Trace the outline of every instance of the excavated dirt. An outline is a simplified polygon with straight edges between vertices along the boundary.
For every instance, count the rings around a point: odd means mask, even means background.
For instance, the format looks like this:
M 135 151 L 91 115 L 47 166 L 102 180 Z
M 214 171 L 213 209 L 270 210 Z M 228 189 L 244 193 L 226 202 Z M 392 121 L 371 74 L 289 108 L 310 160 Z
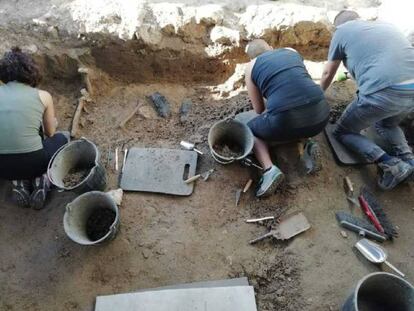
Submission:
M 239 145 L 238 144 L 231 141 L 225 140 L 227 141 L 222 141 L 213 146 L 214 150 L 220 155 L 224 157 L 231 158 L 235 158 L 239 157 L 243 155 L 243 148 Z
M 115 212 L 110 209 L 106 208 L 96 208 L 88 218 L 86 225 L 86 231 L 88 238 L 92 241 L 96 241 L 100 239 L 105 236 L 108 232 L 116 217 Z
M 75 186 L 82 182 L 88 175 L 90 173 L 90 169 L 75 169 L 77 170 L 72 170 L 65 176 L 63 180 L 63 185 L 64 183 L 65 187 L 70 188 Z

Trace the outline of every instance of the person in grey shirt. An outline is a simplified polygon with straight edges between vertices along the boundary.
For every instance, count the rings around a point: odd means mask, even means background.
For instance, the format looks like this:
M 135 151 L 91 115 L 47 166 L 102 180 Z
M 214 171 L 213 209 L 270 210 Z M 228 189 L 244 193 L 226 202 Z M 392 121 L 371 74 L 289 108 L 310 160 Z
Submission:
M 378 184 L 381 189 L 388 190 L 393 188 L 400 183 L 412 177 L 414 170 L 414 156 L 399 125 L 407 114 L 414 111 L 414 49 L 408 40 L 395 26 L 384 22 L 360 20 L 356 12 L 344 10 L 337 15 L 334 22 L 336 29 L 329 48 L 328 61 L 325 66 L 321 81 L 321 86 L 324 91 L 328 88 L 339 66 L 342 61 L 349 72 L 357 83 L 358 89 L 355 100 L 349 105 L 337 123 L 334 134 L 339 141 L 351 150 L 367 160 L 377 163 L 380 173 Z M 365 136 L 360 135 L 360 131 L 373 125 L 380 138 L 387 143 L 387 152 Z

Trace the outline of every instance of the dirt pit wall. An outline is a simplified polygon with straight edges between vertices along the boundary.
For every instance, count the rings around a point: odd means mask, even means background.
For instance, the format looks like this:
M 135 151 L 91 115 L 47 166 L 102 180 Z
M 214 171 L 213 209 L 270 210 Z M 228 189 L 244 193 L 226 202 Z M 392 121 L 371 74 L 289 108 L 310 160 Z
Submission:
M 106 73 L 114 79 L 137 83 L 158 81 L 175 82 L 201 82 L 222 83 L 232 75 L 238 63 L 243 63 L 247 61 L 244 49 L 249 40 L 255 38 L 263 38 L 275 47 L 286 46 L 294 47 L 304 54 L 306 58 L 321 60 L 325 58 L 330 38 L 329 24 L 326 9 L 295 4 L 266 1 L 257 5 L 241 4 L 237 7 L 229 2 L 204 4 L 187 1 L 187 3 L 163 3 L 138 1 L 134 4 L 118 1 L 72 1 L 44 0 L 34 4 L 32 0 L 18 3 L 18 10 L 6 3 L 0 4 L 0 10 L 5 18 L 0 24 L 0 32 L 4 40 L 0 47 L 0 53 L 16 45 L 21 46 L 27 51 L 36 55 L 45 74 L 52 77 L 70 78 L 76 76 L 76 65 L 97 68 Z
M 181 1 L 130 1 L 112 0 L 92 1 L 70 0 L 25 0 L 15 4 L 0 2 L 0 33 L 3 39 L 0 49 L 0 53 L 15 45 L 21 46 L 37 56 L 47 75 L 66 78 L 76 76 L 76 65 L 98 68 L 114 79 L 135 83 L 160 81 L 173 82 L 197 82 L 223 83 L 234 73 L 237 64 L 246 62 L 245 47 L 249 40 L 262 37 L 274 47 L 290 46 L 296 49 L 308 60 L 325 61 L 333 28 L 331 22 L 338 11 L 345 8 L 354 9 L 365 19 L 382 19 L 396 23 L 409 37 L 412 32 L 408 18 L 404 12 L 410 11 L 410 0 L 389 1 L 361 0 L 323 1 L 316 0 L 264 1 L 213 1 L 205 2 L 193 0 Z

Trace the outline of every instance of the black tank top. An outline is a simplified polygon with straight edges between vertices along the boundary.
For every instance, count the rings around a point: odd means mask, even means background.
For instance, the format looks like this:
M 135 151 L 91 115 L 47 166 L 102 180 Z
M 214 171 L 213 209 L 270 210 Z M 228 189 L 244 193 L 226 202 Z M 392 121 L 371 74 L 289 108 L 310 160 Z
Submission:
M 252 80 L 259 89 L 261 93 L 267 100 L 266 110 L 270 113 L 277 113 L 301 106 L 318 102 L 324 99 L 324 95 L 321 89 L 312 79 L 308 73 L 304 65 L 303 60 L 300 54 L 294 51 L 287 49 L 277 49 L 265 53 L 257 57 L 256 61 L 252 70 Z

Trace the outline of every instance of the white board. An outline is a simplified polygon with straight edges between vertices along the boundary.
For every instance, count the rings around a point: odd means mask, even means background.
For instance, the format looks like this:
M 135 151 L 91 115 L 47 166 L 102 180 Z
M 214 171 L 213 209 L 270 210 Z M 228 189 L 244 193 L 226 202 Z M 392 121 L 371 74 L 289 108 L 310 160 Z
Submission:
M 199 288 L 166 290 L 147 292 L 131 293 L 97 297 L 95 307 L 95 311 L 188 311 L 257 311 L 253 287 L 249 286 L 237 286 L 233 287 Z

